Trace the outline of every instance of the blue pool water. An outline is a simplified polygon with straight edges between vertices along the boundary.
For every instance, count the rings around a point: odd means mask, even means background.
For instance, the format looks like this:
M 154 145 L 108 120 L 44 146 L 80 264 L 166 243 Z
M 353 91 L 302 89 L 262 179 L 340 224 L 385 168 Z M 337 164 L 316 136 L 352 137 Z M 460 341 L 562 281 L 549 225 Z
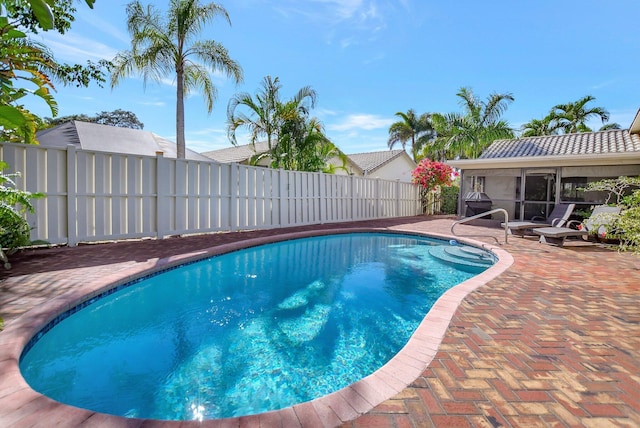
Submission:
M 491 263 L 458 265 L 432 255 L 451 252 L 450 242 L 408 235 L 373 233 L 353 233 L 287 241 L 251 248 L 210 258 L 145 278 L 63 316 L 22 354 L 20 365 L 24 377 L 34 390 L 61 402 L 100 412 L 124 416 L 173 420 L 209 419 L 245 415 L 283 408 L 336 391 L 374 372 L 392 358 L 405 344 L 435 301 L 448 289 L 485 269 Z

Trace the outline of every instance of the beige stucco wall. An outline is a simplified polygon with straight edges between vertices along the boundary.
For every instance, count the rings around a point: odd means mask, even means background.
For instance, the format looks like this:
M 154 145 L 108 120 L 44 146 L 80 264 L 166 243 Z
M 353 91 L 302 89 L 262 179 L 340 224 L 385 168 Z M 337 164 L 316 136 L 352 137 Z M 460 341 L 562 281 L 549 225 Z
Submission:
M 367 176 L 370 177 L 391 180 L 399 180 L 402 182 L 411 182 L 411 172 L 417 165 L 407 156 L 399 156 L 388 163 L 377 169 Z
M 604 165 L 602 166 L 562 167 L 561 169 L 561 173 L 563 177 L 608 177 L 631 176 L 640 176 L 640 165 Z

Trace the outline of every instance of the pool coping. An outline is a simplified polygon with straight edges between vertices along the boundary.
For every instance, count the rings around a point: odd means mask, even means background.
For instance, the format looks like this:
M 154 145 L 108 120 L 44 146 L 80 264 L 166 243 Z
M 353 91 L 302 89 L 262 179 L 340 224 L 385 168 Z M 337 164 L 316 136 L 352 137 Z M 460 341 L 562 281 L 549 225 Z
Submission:
M 26 426 L 45 420 L 52 425 L 59 423 L 72 425 L 86 423 L 108 424 L 112 426 L 150 426 L 154 427 L 203 426 L 336 426 L 354 419 L 399 393 L 421 375 L 435 356 L 454 314 L 466 296 L 502 273 L 513 264 L 513 257 L 499 246 L 464 238 L 434 233 L 426 233 L 371 227 L 302 231 L 250 239 L 156 260 L 151 260 L 84 285 L 50 300 L 24 314 L 7 326 L 0 336 L 0 399 L 4 405 L 0 414 L 4 422 Z M 423 236 L 447 240 L 451 239 L 490 251 L 497 257 L 497 262 L 485 271 L 445 292 L 435 303 L 404 347 L 381 368 L 357 382 L 328 395 L 283 409 L 248 416 L 200 421 L 167 421 L 113 416 L 75 407 L 57 402 L 32 390 L 21 375 L 18 364 L 23 349 L 35 334 L 60 314 L 112 288 L 178 265 L 221 254 L 270 243 L 307 237 L 360 232 L 379 232 Z

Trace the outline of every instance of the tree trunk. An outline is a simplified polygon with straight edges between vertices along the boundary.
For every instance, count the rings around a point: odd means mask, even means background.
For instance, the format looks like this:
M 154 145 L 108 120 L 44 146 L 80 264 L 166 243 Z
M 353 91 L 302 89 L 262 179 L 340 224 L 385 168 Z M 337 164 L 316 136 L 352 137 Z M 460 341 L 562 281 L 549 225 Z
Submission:
M 177 159 L 184 159 L 186 150 L 184 131 L 185 127 L 184 120 L 184 101 L 183 78 L 183 73 L 179 69 L 176 75 L 177 79 L 176 116 L 176 133 L 177 155 Z

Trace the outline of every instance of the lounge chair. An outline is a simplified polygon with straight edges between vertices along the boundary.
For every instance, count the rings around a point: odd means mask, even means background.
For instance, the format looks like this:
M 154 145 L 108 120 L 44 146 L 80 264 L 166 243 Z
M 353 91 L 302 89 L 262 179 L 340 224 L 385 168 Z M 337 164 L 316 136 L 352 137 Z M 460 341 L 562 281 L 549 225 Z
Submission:
M 550 215 L 545 219 L 535 216 L 529 221 L 517 221 L 508 223 L 508 227 L 511 234 L 523 237 L 526 234 L 531 235 L 534 228 L 551 227 L 560 227 L 565 226 L 569 217 L 575 208 L 575 204 L 556 204 Z M 504 227 L 506 223 L 502 223 L 501 226 Z
M 544 243 L 555 244 L 562 247 L 567 237 L 581 237 L 586 240 L 590 233 L 606 233 L 606 227 L 620 212 L 622 208 L 615 206 L 607 206 L 603 205 L 595 207 L 590 217 L 583 222 L 571 221 L 564 227 L 545 227 L 532 229 L 532 232 L 540 236 L 540 242 Z M 574 224 L 578 224 L 578 229 L 570 228 Z

